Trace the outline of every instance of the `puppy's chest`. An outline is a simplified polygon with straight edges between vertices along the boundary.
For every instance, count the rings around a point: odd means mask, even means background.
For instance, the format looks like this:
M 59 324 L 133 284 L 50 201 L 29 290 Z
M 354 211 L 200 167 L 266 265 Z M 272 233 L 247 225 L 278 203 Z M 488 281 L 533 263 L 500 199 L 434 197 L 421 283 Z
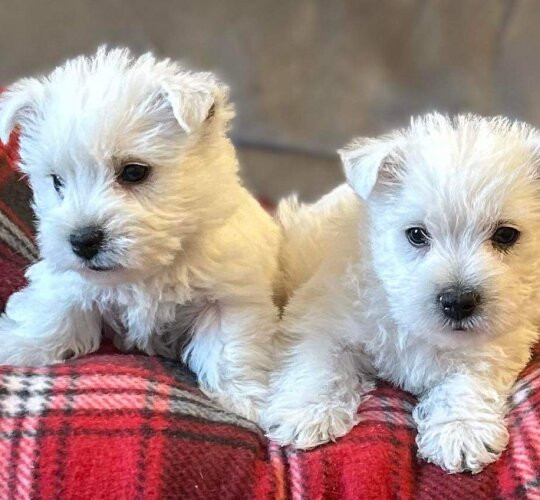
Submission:
M 206 306 L 206 302 L 201 300 L 196 300 L 191 302 L 183 304 L 177 304 L 170 306 L 164 306 L 162 312 L 157 314 L 156 321 L 151 336 L 151 343 L 154 352 L 163 356 L 176 359 L 180 358 L 191 341 L 198 322 Z
M 378 377 L 390 382 L 413 394 L 419 394 L 433 386 L 439 382 L 448 368 L 448 363 L 439 356 L 432 346 L 416 342 L 400 344 L 397 338 L 393 339 L 387 337 L 385 342 L 379 343 L 375 349 L 373 345 L 367 348 L 371 355 Z
M 205 301 L 194 294 L 177 294 L 167 290 L 155 295 L 141 293 L 122 293 L 102 305 L 103 318 L 116 332 L 126 338 L 128 344 L 135 343 L 141 347 L 150 342 L 150 339 L 156 337 L 167 343 L 177 342 L 188 336 L 200 312 L 205 306 Z
M 456 360 L 449 356 L 444 355 L 431 343 L 427 340 L 412 336 L 409 331 L 402 331 L 392 318 L 387 314 L 386 297 L 374 293 L 362 296 L 354 316 L 356 339 L 363 350 L 367 352 L 379 378 L 386 380 L 403 389 L 414 394 L 419 394 L 437 384 L 455 364 Z

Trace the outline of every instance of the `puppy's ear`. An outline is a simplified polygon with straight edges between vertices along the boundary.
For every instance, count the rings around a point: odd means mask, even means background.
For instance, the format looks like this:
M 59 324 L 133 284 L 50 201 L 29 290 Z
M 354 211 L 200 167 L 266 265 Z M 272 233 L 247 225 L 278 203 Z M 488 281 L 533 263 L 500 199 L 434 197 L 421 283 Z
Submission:
M 11 133 L 14 128 L 18 126 L 24 127 L 29 122 L 35 118 L 38 105 L 43 93 L 43 86 L 41 82 L 34 78 L 23 78 L 9 87 L 4 93 L 0 94 L 0 140 L 4 144 L 8 142 Z
M 540 132 L 536 132 L 530 137 L 531 159 L 532 171 L 532 175 L 536 181 L 540 181 Z
M 399 147 L 401 140 L 400 135 L 392 135 L 374 139 L 366 138 L 357 139 L 344 148 L 338 151 L 342 161 L 347 182 L 360 197 L 365 200 L 369 197 L 377 184 L 386 185 L 393 183 L 398 177 L 399 170 L 402 160 Z
M 189 134 L 197 130 L 205 121 L 213 119 L 227 104 L 228 90 L 227 86 L 217 81 L 211 73 L 184 73 L 171 80 L 161 83 L 164 94 L 171 106 L 176 120 L 185 132 Z

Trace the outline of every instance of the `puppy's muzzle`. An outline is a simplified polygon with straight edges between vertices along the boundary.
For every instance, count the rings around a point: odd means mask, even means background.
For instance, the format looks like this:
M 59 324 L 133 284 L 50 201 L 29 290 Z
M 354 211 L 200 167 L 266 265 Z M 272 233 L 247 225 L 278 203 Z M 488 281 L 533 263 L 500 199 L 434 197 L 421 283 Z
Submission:
M 469 317 L 472 316 L 480 302 L 480 296 L 477 292 L 471 291 L 449 290 L 444 290 L 438 297 L 438 301 L 444 315 L 448 318 L 455 321 L 460 321 Z
M 78 256 L 86 260 L 89 260 L 96 256 L 102 247 L 104 240 L 104 232 L 96 226 L 89 226 L 80 229 L 74 232 L 70 235 L 69 239 L 73 252 Z

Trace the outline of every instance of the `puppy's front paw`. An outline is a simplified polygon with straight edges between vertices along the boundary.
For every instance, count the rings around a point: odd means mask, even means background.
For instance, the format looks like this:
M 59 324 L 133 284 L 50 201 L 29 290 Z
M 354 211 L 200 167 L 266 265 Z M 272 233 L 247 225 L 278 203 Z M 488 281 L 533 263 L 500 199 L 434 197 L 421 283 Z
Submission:
M 414 416 L 418 426 L 418 434 L 416 440 L 420 456 L 451 473 L 456 473 L 466 471 L 477 473 L 490 463 L 496 461 L 508 443 L 509 434 L 502 416 L 496 415 L 484 415 L 477 418 L 472 415 L 455 420 L 450 414 L 445 422 L 440 419 L 420 418 L 420 412 L 415 411 Z
M 19 343 L 19 337 L 18 335 L 19 327 L 18 323 L 13 320 L 4 314 L 5 315 L 0 316 L 0 365 L 21 365 L 25 364 L 26 358 L 27 343 L 23 341 Z
M 29 331 L 25 326 L 4 314 L 0 318 L 0 365 L 25 366 L 42 366 L 59 362 L 64 359 L 54 356 L 53 352 L 49 346 L 43 343 L 43 338 L 39 336 L 39 330 L 34 333 Z
M 359 400 L 355 399 L 346 404 L 337 405 L 320 403 L 315 403 L 298 406 L 292 406 L 288 408 L 270 408 L 263 416 L 263 425 L 267 430 L 267 437 L 281 445 L 287 445 L 291 444 L 300 449 L 309 449 L 334 440 L 347 434 L 359 421 L 357 411 Z

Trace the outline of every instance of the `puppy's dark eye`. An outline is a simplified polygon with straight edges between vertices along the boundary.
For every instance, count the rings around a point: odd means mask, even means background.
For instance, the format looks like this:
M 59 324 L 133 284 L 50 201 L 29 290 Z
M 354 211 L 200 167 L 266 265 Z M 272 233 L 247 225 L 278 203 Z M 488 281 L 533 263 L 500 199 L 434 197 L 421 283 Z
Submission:
M 515 228 L 508 226 L 500 226 L 493 234 L 491 238 L 493 245 L 501 249 L 506 249 L 510 247 L 516 243 L 520 236 L 520 232 Z
M 418 247 L 424 247 L 429 246 L 430 238 L 429 234 L 425 228 L 421 227 L 412 227 L 406 230 L 406 235 L 408 240 L 413 246 Z
M 137 184 L 143 182 L 148 176 L 150 172 L 150 167 L 144 164 L 136 163 L 128 163 L 123 166 L 121 171 L 118 177 L 118 181 L 123 184 Z
M 64 187 L 64 183 L 62 179 L 57 175 L 52 173 L 51 177 L 52 177 L 54 187 L 56 191 L 60 196 Z

